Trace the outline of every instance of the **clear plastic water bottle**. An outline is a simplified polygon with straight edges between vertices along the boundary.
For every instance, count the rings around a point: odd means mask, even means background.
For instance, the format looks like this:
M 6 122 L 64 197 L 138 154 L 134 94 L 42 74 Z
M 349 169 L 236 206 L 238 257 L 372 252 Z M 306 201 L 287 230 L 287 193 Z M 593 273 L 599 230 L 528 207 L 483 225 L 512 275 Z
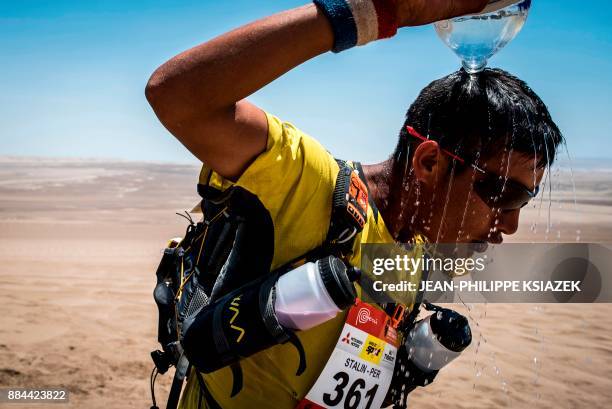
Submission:
M 438 35 L 446 45 L 458 55 L 465 70 L 470 73 L 481 72 L 487 64 L 488 59 L 512 40 L 522 28 L 526 20 L 531 4 L 531 0 L 490 0 L 487 6 L 481 13 L 437 22 L 434 25 Z

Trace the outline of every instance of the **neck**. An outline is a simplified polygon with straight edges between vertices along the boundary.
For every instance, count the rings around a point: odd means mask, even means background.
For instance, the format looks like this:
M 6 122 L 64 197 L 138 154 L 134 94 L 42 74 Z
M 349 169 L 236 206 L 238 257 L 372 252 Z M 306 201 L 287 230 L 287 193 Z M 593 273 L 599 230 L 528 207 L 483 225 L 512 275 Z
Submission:
M 409 221 L 418 209 L 414 205 L 414 200 L 410 200 L 411 191 L 405 192 L 404 182 L 392 179 L 395 172 L 392 172 L 392 158 L 385 161 L 371 165 L 362 165 L 364 176 L 368 185 L 369 193 L 380 213 L 390 233 L 396 241 L 409 241 L 415 234 L 413 227 Z

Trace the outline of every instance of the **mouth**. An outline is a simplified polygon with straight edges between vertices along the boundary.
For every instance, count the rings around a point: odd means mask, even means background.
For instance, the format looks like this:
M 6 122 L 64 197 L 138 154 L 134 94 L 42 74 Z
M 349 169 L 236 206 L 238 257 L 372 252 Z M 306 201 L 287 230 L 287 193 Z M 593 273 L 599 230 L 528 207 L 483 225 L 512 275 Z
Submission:
M 495 245 L 502 244 L 504 238 L 500 235 L 498 236 L 493 236 L 485 240 L 474 240 L 470 242 L 470 248 L 477 252 L 481 253 L 485 252 L 490 244 Z

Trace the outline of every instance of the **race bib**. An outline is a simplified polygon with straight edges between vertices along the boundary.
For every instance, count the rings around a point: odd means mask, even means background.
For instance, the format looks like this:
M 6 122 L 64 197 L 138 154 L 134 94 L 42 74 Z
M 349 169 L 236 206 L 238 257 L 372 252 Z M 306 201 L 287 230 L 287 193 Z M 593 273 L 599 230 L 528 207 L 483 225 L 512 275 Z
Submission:
M 358 300 L 350 309 L 339 339 L 323 371 L 304 399 L 298 405 L 296 409 L 332 408 L 355 409 L 380 409 L 392 379 L 398 344 L 396 331 L 391 325 L 391 320 L 385 312 Z

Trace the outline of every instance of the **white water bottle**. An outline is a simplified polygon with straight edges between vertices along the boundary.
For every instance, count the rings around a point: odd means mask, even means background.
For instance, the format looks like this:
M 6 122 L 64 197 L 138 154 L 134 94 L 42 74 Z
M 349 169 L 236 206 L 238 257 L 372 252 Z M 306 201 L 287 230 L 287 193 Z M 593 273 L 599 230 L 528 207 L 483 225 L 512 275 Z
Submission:
M 464 349 L 471 343 L 471 331 L 467 319 L 457 312 L 443 308 L 438 308 L 437 312 L 418 322 L 414 329 L 410 332 L 406 342 L 411 360 L 417 368 L 426 373 L 436 372 L 459 356 Z
M 306 330 L 332 319 L 341 311 L 347 308 L 354 303 L 356 296 L 355 288 L 349 277 L 345 264 L 338 258 L 330 256 L 316 261 L 306 263 L 301 266 L 282 275 L 276 284 L 275 314 L 280 324 L 284 327 L 299 330 Z

